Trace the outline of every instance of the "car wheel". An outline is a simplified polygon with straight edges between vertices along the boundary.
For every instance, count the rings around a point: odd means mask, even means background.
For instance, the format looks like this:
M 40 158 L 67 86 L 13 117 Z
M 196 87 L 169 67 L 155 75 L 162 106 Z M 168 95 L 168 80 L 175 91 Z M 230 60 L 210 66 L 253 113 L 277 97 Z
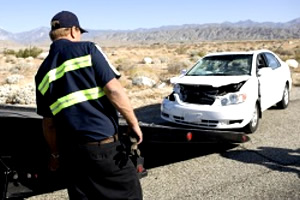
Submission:
M 257 130 L 259 122 L 259 108 L 257 103 L 255 106 L 255 109 L 254 109 L 251 121 L 244 127 L 244 132 L 247 133 L 253 133 Z
M 289 94 L 289 90 L 288 85 L 286 85 L 284 90 L 283 92 L 282 99 L 281 101 L 277 103 L 277 107 L 281 109 L 284 109 L 288 107 L 289 101 L 289 96 L 290 98 Z

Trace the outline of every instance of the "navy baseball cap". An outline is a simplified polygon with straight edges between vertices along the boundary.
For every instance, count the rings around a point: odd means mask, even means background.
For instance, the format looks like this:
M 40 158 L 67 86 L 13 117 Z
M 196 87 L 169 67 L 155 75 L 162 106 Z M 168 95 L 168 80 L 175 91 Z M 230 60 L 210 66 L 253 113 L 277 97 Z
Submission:
M 74 13 L 67 11 L 61 11 L 54 16 L 51 21 L 51 29 L 52 31 L 60 28 L 70 28 L 74 26 L 79 28 L 81 32 L 82 33 L 89 32 L 80 27 L 78 18 L 77 17 Z

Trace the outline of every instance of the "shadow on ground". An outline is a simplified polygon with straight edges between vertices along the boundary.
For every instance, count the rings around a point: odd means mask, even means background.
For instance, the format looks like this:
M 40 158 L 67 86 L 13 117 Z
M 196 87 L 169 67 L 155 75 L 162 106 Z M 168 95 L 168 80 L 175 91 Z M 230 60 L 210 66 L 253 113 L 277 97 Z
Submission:
M 206 143 L 202 144 L 192 143 L 187 144 L 185 143 L 176 143 L 172 144 L 164 143 L 152 143 L 144 142 L 140 147 L 141 152 L 144 157 L 145 161 L 145 168 L 148 169 L 162 166 L 174 163 L 191 159 L 211 154 L 216 153 L 223 153 L 229 149 L 236 147 L 237 145 L 232 144 L 220 143 Z
M 149 105 L 135 109 L 135 113 L 139 121 L 150 124 L 152 123 L 159 124 L 164 123 L 168 123 L 162 119 L 161 120 L 160 113 L 160 108 L 161 104 L 151 104 L 153 105 Z
M 261 147 L 256 150 L 236 150 L 220 153 L 225 158 L 235 160 L 240 162 L 253 164 L 260 165 L 264 166 L 272 170 L 282 172 L 291 173 L 295 173 L 300 179 L 300 148 L 295 150 L 291 149 L 282 148 L 268 147 Z
M 180 143 L 169 143 L 164 139 L 165 142 L 155 143 L 157 142 L 151 142 L 151 138 L 146 135 L 151 133 L 144 132 L 144 141 L 139 147 L 141 151 L 142 155 L 145 159 L 145 167 L 146 169 L 157 167 L 174 163 L 214 153 L 219 153 L 224 152 L 228 150 L 237 146 L 237 145 L 224 142 L 212 143 L 195 143 L 184 142 Z M 139 121 L 146 124 L 151 124 L 168 126 L 173 127 L 188 127 L 183 125 L 176 125 L 161 119 L 160 114 L 160 108 L 161 104 L 155 104 L 151 105 L 148 105 L 134 110 Z M 166 135 L 166 132 L 161 134 Z

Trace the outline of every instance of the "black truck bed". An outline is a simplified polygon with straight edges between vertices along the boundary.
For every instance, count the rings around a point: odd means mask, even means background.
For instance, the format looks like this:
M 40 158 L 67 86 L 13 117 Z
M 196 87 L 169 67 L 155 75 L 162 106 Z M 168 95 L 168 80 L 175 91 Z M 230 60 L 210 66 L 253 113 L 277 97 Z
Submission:
M 0 105 L 0 124 L 1 128 L 0 135 L 0 200 L 10 198 L 31 196 L 41 193 L 49 192 L 64 188 L 63 176 L 58 172 L 54 173 L 48 171 L 47 167 L 48 149 L 42 133 L 42 118 L 35 113 L 35 108 L 31 107 L 25 107 L 6 105 Z M 240 143 L 246 142 L 250 139 L 245 133 L 229 131 L 218 131 L 204 130 L 193 128 L 174 125 L 159 118 L 159 104 L 138 109 L 136 111 L 144 137 L 144 143 L 152 143 L 156 142 L 167 143 L 209 143 L 213 142 Z M 120 132 L 127 132 L 127 125 L 124 119 L 120 116 Z
M 215 142 L 242 143 L 246 142 L 250 139 L 245 133 L 236 131 L 226 131 L 201 129 L 185 126 L 178 125 L 170 123 L 160 118 L 158 105 L 152 105 L 144 108 L 140 108 L 135 111 L 138 118 L 140 122 L 140 126 L 143 132 L 145 142 L 196 142 L 200 143 Z M 41 117 L 35 113 L 35 107 L 26 107 L 6 105 L 0 105 L 0 123 L 4 125 L 2 125 L 2 129 L 6 129 L 11 131 L 15 128 L 21 126 L 23 131 L 28 132 L 36 132 L 40 133 L 41 129 Z M 120 130 L 122 132 L 127 132 L 127 125 L 124 119 L 120 116 L 119 120 Z M 24 127 L 20 125 L 24 123 Z M 189 135 L 187 138 L 187 134 Z

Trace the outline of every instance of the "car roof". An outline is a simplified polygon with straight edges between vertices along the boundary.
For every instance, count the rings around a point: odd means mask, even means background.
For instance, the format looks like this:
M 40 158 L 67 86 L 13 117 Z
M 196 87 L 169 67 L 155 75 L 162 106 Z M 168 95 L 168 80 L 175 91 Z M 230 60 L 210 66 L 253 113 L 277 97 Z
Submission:
M 267 52 L 272 53 L 274 53 L 269 50 L 263 49 L 261 50 L 245 51 L 228 52 L 222 52 L 210 53 L 206 55 L 205 56 L 205 57 L 212 56 L 230 55 L 251 55 Z

